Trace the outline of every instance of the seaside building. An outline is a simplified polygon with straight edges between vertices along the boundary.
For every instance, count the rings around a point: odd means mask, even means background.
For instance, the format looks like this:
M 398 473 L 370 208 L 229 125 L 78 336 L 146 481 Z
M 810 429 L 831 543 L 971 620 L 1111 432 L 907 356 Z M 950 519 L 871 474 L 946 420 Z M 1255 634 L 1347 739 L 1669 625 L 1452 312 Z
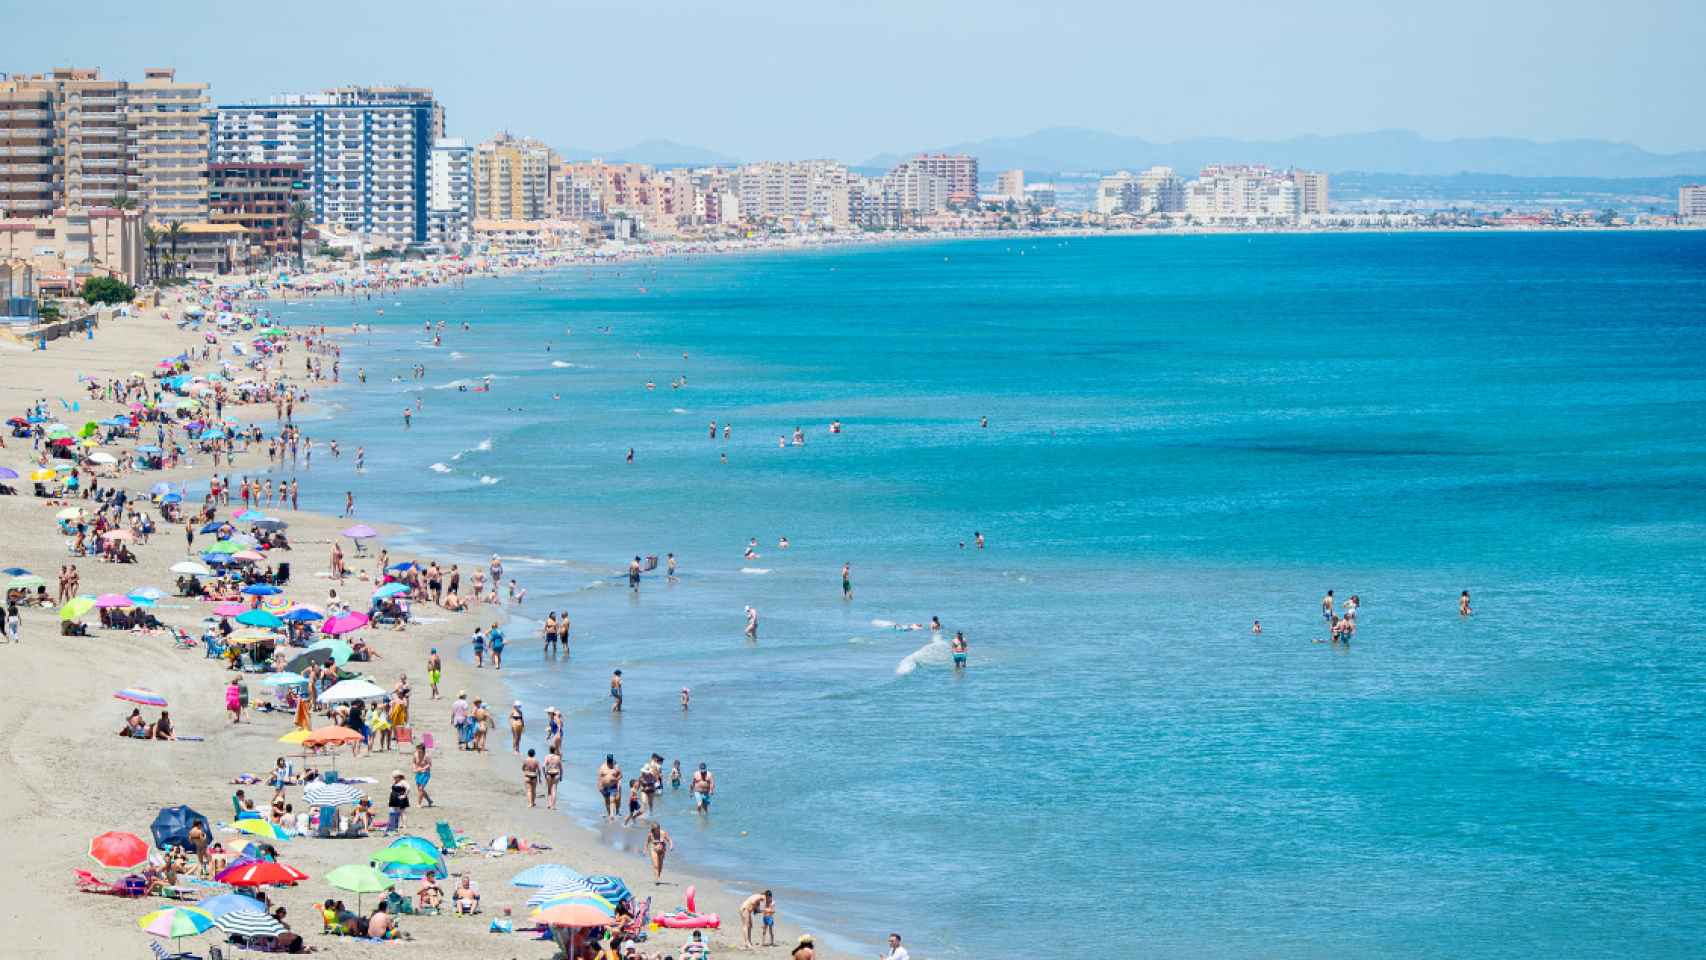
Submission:
M 1013 169 L 1002 172 L 997 179 L 997 194 L 1012 203 L 1020 205 L 1025 204 L 1025 178 L 1023 169 Z
M 406 243 L 427 241 L 428 167 L 435 127 L 442 124 L 443 112 L 428 89 L 349 87 L 317 93 L 282 96 L 269 103 L 226 105 L 216 107 L 211 156 L 214 163 L 299 164 L 304 171 L 317 222 L 350 232 Z
M 476 219 L 498 221 L 543 219 L 551 214 L 550 190 L 553 170 L 559 159 L 547 145 L 529 138 L 515 138 L 505 133 L 478 145 L 473 155 L 474 215 Z
M 1298 186 L 1289 176 L 1278 173 L 1263 165 L 1217 165 L 1204 167 L 1198 179 L 1188 184 L 1185 207 L 1186 213 L 1199 220 L 1211 223 L 1293 222 L 1298 215 Z
M 603 217 L 602 192 L 599 184 L 591 178 L 576 175 L 572 166 L 560 165 L 553 173 L 552 200 L 556 217 L 565 220 L 595 220 Z
M 1679 187 L 1679 198 L 1678 213 L 1679 217 L 1689 220 L 1706 220 L 1706 184 L 1690 184 Z
M 1099 181 L 1094 200 L 1094 213 L 1105 216 L 1121 213 L 1139 212 L 1140 204 L 1140 189 L 1138 177 L 1124 170 L 1115 174 L 1103 177 Z
M 173 69 L 150 68 L 139 83 L 101 77 L 98 69 L 66 67 L 35 75 L 21 75 L 0 81 L 0 211 L 16 216 L 44 215 L 56 209 L 86 210 L 116 203 L 122 198 L 162 219 L 192 222 L 206 219 L 207 85 L 177 82 Z
M 1301 215 L 1311 216 L 1329 213 L 1329 176 L 1326 172 L 1314 171 L 1292 170 L 1290 176 L 1297 189 L 1297 212 Z
M 473 150 L 464 140 L 456 138 L 440 138 L 434 142 L 429 160 L 428 213 L 428 241 L 449 248 L 458 248 L 473 241 Z
M 1058 194 L 1055 186 L 1051 183 L 1036 183 L 1025 186 L 1025 205 L 1044 210 L 1058 207 Z
M 39 286 L 78 285 L 83 277 L 110 274 L 133 284 L 141 282 L 144 266 L 141 211 L 102 207 L 91 210 L 59 210 L 47 216 L 0 220 L 0 259 L 28 260 L 34 267 Z
M 196 223 L 182 226 L 175 255 L 178 259 L 181 271 L 205 275 L 224 275 L 236 272 L 246 272 L 257 263 L 255 256 L 263 252 L 265 248 L 258 238 L 253 237 L 249 229 L 237 223 Z
M 931 176 L 942 179 L 946 184 L 946 205 L 957 206 L 976 203 L 978 197 L 979 169 L 977 159 L 968 155 L 958 154 L 927 154 L 921 153 L 902 165 L 913 165 Z
M 914 217 L 926 216 L 946 209 L 953 194 L 953 183 L 938 172 L 921 156 L 900 164 L 883 177 L 883 191 L 894 196 L 902 215 Z
M 751 222 L 790 219 L 829 229 L 844 228 L 851 224 L 850 191 L 851 174 L 844 165 L 830 160 L 747 163 L 737 169 L 731 179 L 730 186 L 738 199 L 741 218 Z M 725 216 L 720 222 L 730 222 Z
M 1186 207 L 1186 185 L 1184 180 L 1175 174 L 1172 168 L 1164 166 L 1153 166 L 1138 176 L 1139 201 L 1136 213 L 1172 213 L 1183 212 Z
M 208 164 L 209 190 L 209 222 L 214 225 L 243 227 L 247 232 L 244 238 L 257 249 L 251 252 L 250 259 L 294 257 L 296 237 L 288 215 L 294 203 L 307 198 L 309 189 L 301 164 L 232 163 L 224 164 Z

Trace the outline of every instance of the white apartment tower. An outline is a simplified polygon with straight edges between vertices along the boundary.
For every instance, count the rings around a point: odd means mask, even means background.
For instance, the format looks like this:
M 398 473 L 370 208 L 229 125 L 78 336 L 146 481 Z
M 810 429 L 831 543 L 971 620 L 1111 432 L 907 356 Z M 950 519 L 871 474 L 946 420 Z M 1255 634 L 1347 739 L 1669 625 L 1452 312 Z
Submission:
M 454 249 L 473 240 L 473 150 L 463 139 L 442 138 L 435 141 L 430 154 L 428 169 L 428 215 L 427 230 L 429 242 Z

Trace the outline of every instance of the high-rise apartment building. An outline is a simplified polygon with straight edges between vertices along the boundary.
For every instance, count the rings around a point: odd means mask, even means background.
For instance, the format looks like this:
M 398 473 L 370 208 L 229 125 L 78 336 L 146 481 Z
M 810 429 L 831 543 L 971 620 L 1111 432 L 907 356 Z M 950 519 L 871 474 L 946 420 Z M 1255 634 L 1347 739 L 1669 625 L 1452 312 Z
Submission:
M 430 90 L 407 88 L 352 88 L 279 97 L 272 103 L 223 105 L 216 108 L 211 158 L 218 163 L 301 164 L 308 184 L 317 222 L 342 230 L 406 242 L 427 241 L 428 171 L 434 128 L 442 123 L 442 108 L 434 101 Z
M 202 221 L 207 215 L 206 84 L 179 83 L 171 69 L 150 69 L 139 82 L 102 78 L 95 68 L 65 68 L 0 81 L 0 208 L 13 215 L 44 215 L 59 207 L 80 211 L 110 205 L 123 196 L 156 220 Z
M 1678 216 L 1685 219 L 1706 219 L 1706 184 L 1690 184 L 1679 187 L 1679 197 Z
M 557 158 L 551 149 L 539 141 L 501 134 L 475 148 L 473 159 L 474 218 L 484 220 L 530 220 L 543 219 L 551 215 L 550 186 Z
M 977 158 L 966 155 L 932 154 L 919 154 L 908 162 L 920 166 L 923 171 L 946 182 L 947 188 L 946 204 L 956 205 L 975 204 L 978 196 L 979 172 Z
M 1025 201 L 1025 178 L 1023 169 L 1012 169 L 1000 173 L 997 180 L 997 194 L 1012 203 L 1022 205 Z
M 132 137 L 131 144 L 141 187 L 140 205 L 150 219 L 165 222 L 200 222 L 208 219 L 210 186 L 208 168 L 209 133 L 207 84 L 176 81 L 174 69 L 146 69 L 143 81 L 130 84 L 128 111 Z
M 948 162 L 959 159 L 970 160 L 970 173 L 975 197 L 976 161 L 970 158 L 956 158 L 945 155 L 928 156 L 922 154 L 898 165 L 884 177 L 884 190 L 898 196 L 900 209 L 907 215 L 921 216 L 939 212 L 948 206 L 953 198 L 963 195 L 965 168 Z M 952 172 L 958 181 L 944 174 Z
M 1290 176 L 1297 188 L 1297 212 L 1302 215 L 1325 214 L 1329 212 L 1329 177 L 1327 173 L 1316 171 L 1292 170 Z
M 1199 179 L 1188 185 L 1185 210 L 1194 217 L 1211 221 L 1289 220 L 1295 218 L 1299 212 L 1298 185 L 1289 177 L 1261 165 L 1211 165 L 1202 169 Z
M 1184 180 L 1175 174 L 1172 168 L 1164 166 L 1153 166 L 1138 176 L 1139 201 L 1138 212 L 1146 214 L 1183 212 L 1186 208 L 1186 185 Z
M 781 218 L 813 219 L 825 226 L 840 228 L 850 225 L 851 216 L 847 206 L 850 175 L 845 166 L 830 160 L 754 163 L 741 166 L 731 177 L 730 186 L 738 199 L 741 216 L 750 221 Z
M 248 230 L 247 239 L 265 257 L 289 257 L 295 254 L 295 236 L 289 213 L 297 200 L 305 200 L 310 191 L 301 164 L 230 163 L 208 165 L 207 170 L 209 181 L 209 222 L 218 225 L 238 225 Z
M 462 139 L 442 138 L 434 142 L 429 161 L 428 213 L 428 238 L 431 243 L 455 248 L 473 240 L 473 149 Z
M 1094 200 L 1094 212 L 1104 216 L 1122 213 L 1137 213 L 1140 205 L 1140 191 L 1138 178 L 1127 171 L 1120 171 L 1115 174 L 1100 178 Z

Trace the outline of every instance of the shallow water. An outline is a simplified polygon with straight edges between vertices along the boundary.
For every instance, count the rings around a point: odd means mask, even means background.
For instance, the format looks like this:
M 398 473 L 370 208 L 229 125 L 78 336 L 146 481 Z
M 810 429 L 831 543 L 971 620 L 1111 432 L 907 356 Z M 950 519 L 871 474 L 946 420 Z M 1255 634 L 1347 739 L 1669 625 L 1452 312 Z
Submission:
M 1159 956 L 1693 956 L 1706 932 L 1701 549 L 1706 546 L 1706 235 L 1618 233 L 997 240 L 587 267 L 385 299 L 278 307 L 291 321 L 377 322 L 347 349 L 344 374 L 370 373 L 318 432 L 367 445 L 367 474 L 317 458 L 314 506 L 336 510 L 352 486 L 366 516 L 415 524 L 424 539 L 475 558 L 496 549 L 527 588 L 526 616 L 568 607 L 575 618 L 574 659 L 551 662 L 513 629 L 509 677 L 536 718 L 553 702 L 569 715 L 569 784 L 584 816 L 595 762 L 610 749 L 634 772 L 649 751 L 715 769 L 722 789 L 708 822 L 671 797 L 663 812 L 685 858 L 784 894 L 781 906 L 866 944 L 897 928 L 923 956 L 1009 956 L 1103 931 Z M 1322 644 L 1319 596 L 1361 594 L 1360 630 L 1350 650 Z M 972 641 L 970 670 L 957 677 L 928 633 L 893 629 L 934 616 Z M 622 583 L 626 558 L 674 551 L 681 582 L 648 576 L 636 597 Z M 606 680 L 622 668 L 628 711 L 609 716 Z M 449 320 L 443 348 L 422 347 L 421 321 Z M 747 604 L 762 616 L 758 644 L 741 639 Z M 418 395 L 425 407 L 405 433 L 399 412 Z M 851 561 L 855 598 L 840 598 L 841 563 Z M 730 441 L 707 439 L 709 420 L 734 424 Z M 1459 590 L 1473 591 L 1475 617 L 1456 616 Z M 425 381 L 389 382 L 419 361 Z M 798 425 L 807 443 L 778 448 Z

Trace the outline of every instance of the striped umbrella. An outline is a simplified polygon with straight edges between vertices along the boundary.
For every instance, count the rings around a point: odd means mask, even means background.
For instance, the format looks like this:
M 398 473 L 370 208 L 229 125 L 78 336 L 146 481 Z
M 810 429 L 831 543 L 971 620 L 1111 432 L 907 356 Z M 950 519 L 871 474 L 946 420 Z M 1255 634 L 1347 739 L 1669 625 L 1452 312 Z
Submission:
M 268 821 L 254 818 L 244 818 L 236 821 L 233 825 L 236 829 L 244 833 L 270 840 L 281 841 L 289 839 L 291 835 L 278 826 Z
M 214 918 L 204 911 L 194 907 L 172 907 L 152 912 L 139 919 L 138 925 L 143 931 L 157 936 L 171 938 L 175 941 L 183 937 L 203 933 L 214 925 Z
M 168 705 L 166 699 L 158 693 L 139 688 L 126 688 L 114 693 L 115 699 L 151 707 L 164 708 Z
M 552 900 L 574 894 L 588 894 L 596 896 L 593 892 L 591 886 L 583 879 L 573 879 L 554 883 L 546 887 L 526 901 L 526 906 L 535 907 Z
M 287 598 L 280 596 L 267 596 L 260 599 L 261 608 L 277 615 L 281 616 L 292 607 L 292 603 Z
M 510 881 L 513 886 L 545 888 L 557 883 L 583 879 L 580 873 L 566 866 L 555 864 L 541 864 L 527 869 L 514 876 Z
M 592 875 L 584 878 L 594 892 L 613 903 L 618 904 L 630 899 L 632 895 L 625 883 L 619 878 L 608 875 Z
M 542 901 L 535 909 L 545 911 L 564 906 L 588 906 L 603 912 L 607 917 L 615 918 L 616 906 L 604 898 L 589 892 L 568 893 L 560 897 Z
M 238 909 L 218 915 L 214 920 L 214 924 L 227 933 L 246 937 L 267 936 L 275 936 L 286 931 L 281 923 L 265 912 L 249 909 Z
M 303 793 L 303 802 L 315 806 L 334 806 L 359 803 L 364 797 L 363 791 L 353 785 L 345 783 L 327 783 L 318 781 L 307 786 Z

